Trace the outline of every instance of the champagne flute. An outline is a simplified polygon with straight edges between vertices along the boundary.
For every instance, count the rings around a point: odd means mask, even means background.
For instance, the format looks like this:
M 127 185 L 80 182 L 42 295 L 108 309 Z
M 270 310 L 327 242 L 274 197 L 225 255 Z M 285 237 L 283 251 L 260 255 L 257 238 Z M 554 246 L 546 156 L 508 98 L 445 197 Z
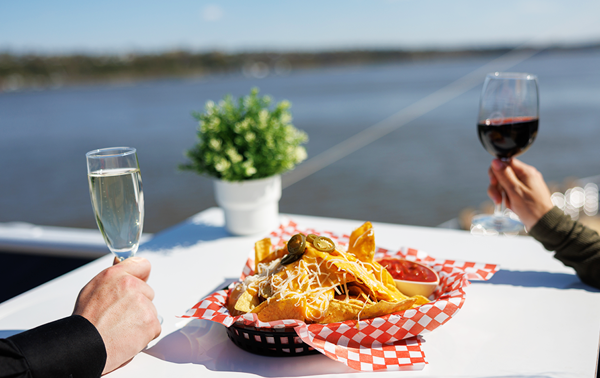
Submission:
M 537 76 L 526 73 L 497 72 L 487 74 L 481 95 L 477 128 L 480 141 L 486 150 L 495 157 L 509 164 L 513 157 L 522 154 L 528 149 L 537 136 L 539 119 L 539 101 Z M 502 201 L 496 205 L 494 215 L 480 215 L 473 218 L 472 229 L 476 227 L 488 231 L 500 233 L 517 233 L 524 228 L 522 223 L 505 215 L 504 206 L 504 192 L 500 187 L 502 195 Z
M 125 147 L 116 147 L 94 150 L 86 153 L 89 187 L 92 205 L 98 227 L 109 249 L 116 257 L 120 261 L 135 255 L 139 246 L 139 242 L 143 227 L 144 213 L 144 200 L 140 170 L 135 148 Z

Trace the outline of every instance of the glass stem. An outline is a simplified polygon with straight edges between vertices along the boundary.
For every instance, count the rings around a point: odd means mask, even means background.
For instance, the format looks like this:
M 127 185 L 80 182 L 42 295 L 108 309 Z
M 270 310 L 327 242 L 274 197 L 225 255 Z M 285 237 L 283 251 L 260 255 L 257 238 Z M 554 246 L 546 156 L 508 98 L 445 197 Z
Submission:
M 498 217 L 502 217 L 504 212 L 504 208 L 505 194 L 503 190 L 500 190 L 501 196 L 501 200 L 499 203 L 495 204 L 494 215 L 494 216 Z
M 505 192 L 502 187 L 498 184 L 498 190 L 500 191 L 501 197 L 501 201 L 497 204 L 495 204 L 494 215 L 496 217 L 504 217 L 504 213 L 505 207 L 504 205 L 505 201 Z M 511 165 L 511 158 L 500 158 L 501 161 L 507 165 Z

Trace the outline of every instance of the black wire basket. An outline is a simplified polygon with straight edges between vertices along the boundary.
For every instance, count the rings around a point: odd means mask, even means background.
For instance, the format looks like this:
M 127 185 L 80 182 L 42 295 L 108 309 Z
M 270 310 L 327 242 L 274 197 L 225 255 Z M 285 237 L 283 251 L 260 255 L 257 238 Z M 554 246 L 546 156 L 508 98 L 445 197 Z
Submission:
M 247 326 L 237 322 L 227 328 L 227 335 L 233 343 L 242 349 L 252 353 L 266 356 L 281 357 L 287 357 L 308 355 L 320 353 L 318 351 L 303 342 L 292 328 L 258 328 L 251 326 Z

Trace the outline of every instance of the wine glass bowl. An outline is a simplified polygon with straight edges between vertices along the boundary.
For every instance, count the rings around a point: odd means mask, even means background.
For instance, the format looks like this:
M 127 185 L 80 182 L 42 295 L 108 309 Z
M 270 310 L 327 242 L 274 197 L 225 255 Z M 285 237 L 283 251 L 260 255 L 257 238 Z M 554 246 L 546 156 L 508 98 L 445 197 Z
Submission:
M 135 148 L 125 147 L 115 147 L 90 151 L 86 155 L 90 195 L 93 209 L 98 227 L 110 251 L 121 261 L 129 257 L 134 256 L 137 251 L 143 228 L 144 212 L 144 200 L 140 170 Z
M 510 163 L 511 158 L 525 152 L 531 145 L 537 136 L 539 121 L 539 101 L 537 76 L 526 73 L 497 72 L 486 75 L 481 95 L 477 125 L 478 136 L 484 148 L 493 156 L 505 162 Z M 489 230 L 495 233 L 516 233 L 523 229 L 522 223 L 503 214 L 503 201 L 497 206 L 493 215 L 482 215 L 474 217 L 471 228 L 475 227 L 479 230 Z M 504 191 L 499 188 L 502 194 L 504 199 Z

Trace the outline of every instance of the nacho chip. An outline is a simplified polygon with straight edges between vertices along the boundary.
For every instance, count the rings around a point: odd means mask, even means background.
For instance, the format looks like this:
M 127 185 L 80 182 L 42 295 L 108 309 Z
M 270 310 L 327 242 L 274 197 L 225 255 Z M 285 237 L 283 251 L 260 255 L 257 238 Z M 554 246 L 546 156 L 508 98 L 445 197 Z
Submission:
M 255 266 L 254 271 L 258 273 L 258 264 L 264 261 L 271 253 L 271 238 L 265 238 L 260 240 L 255 243 Z
M 268 301 L 264 301 L 257 306 L 250 312 L 254 313 L 258 313 L 264 309 L 268 304 Z
M 399 302 L 393 302 L 381 301 L 374 303 L 366 305 L 360 316 L 361 320 L 362 319 L 377 317 L 401 311 L 409 309 L 412 307 L 416 300 L 413 298 L 409 298 Z
M 376 247 L 375 242 L 374 232 L 372 228 L 372 224 L 369 222 L 365 222 L 362 226 L 352 232 L 350 236 L 348 247 L 348 252 L 356 256 L 361 261 L 369 263 L 373 261 Z
M 415 303 L 413 304 L 413 308 L 416 307 L 417 307 L 430 302 L 429 299 L 421 295 L 416 295 L 412 297 L 410 297 L 415 299 Z
M 363 307 L 363 303 L 359 301 L 348 301 L 333 299 L 329 304 L 329 306 L 325 316 L 318 322 L 324 324 L 329 323 L 340 322 L 348 320 L 356 319 L 359 313 Z
M 246 313 L 251 312 L 255 307 L 259 305 L 260 301 L 257 295 L 252 295 L 249 290 L 246 290 L 238 299 L 236 303 L 234 309 Z
M 232 290 L 231 288 L 229 295 L 227 299 L 227 306 L 228 310 L 232 316 L 237 316 L 243 314 L 244 312 L 235 309 L 235 306 L 240 296 L 245 292 L 245 288 L 243 283 L 239 282 Z
M 295 319 L 305 321 L 306 319 L 304 315 L 304 300 L 296 298 L 289 298 L 287 299 L 277 300 L 269 299 L 266 303 L 263 308 L 258 314 L 259 320 L 265 322 L 284 319 Z

